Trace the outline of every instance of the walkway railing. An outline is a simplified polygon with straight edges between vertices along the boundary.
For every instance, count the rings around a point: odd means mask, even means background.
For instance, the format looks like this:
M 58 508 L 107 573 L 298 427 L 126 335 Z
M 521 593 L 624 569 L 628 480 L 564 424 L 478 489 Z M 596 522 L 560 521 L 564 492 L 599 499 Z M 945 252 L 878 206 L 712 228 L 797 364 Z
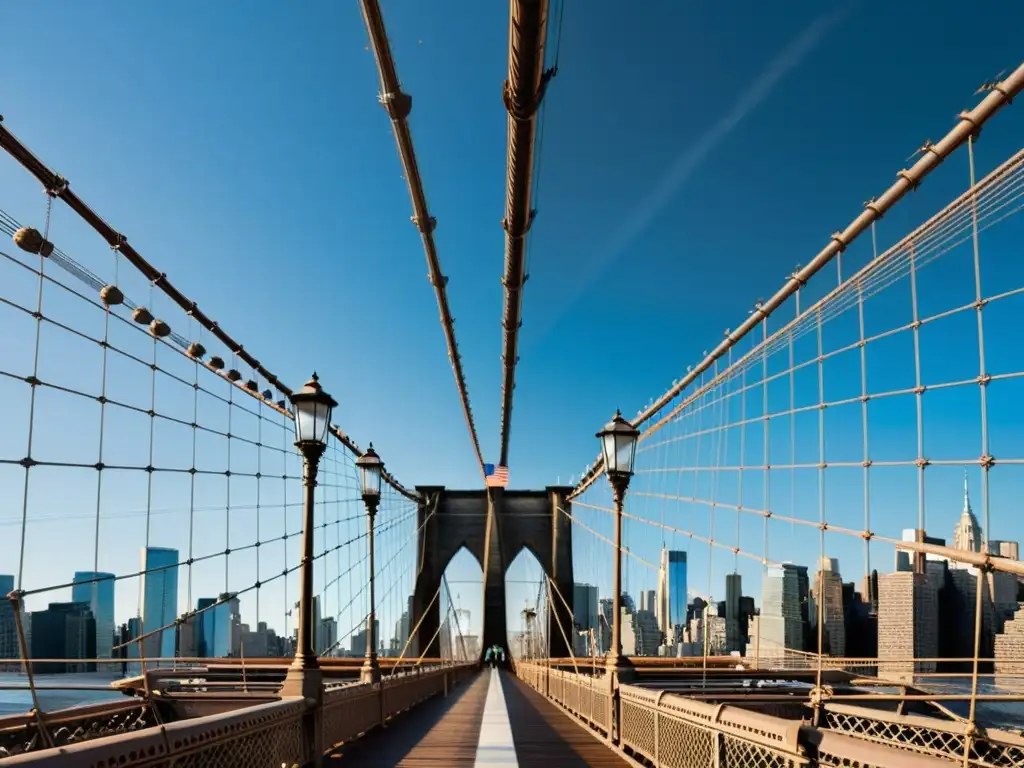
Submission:
M 327 750 L 354 739 L 399 714 L 436 695 L 443 694 L 477 667 L 474 663 L 425 668 L 393 675 L 374 685 L 355 683 L 325 690 L 322 706 L 311 700 L 287 699 L 239 709 L 228 713 L 185 720 L 154 727 L 139 726 L 139 731 L 126 721 L 126 733 L 95 738 L 96 731 L 77 729 L 74 741 L 55 748 L 18 754 L 3 761 L 3 766 L 114 766 L 128 768 L 201 766 L 207 768 L 304 766 L 313 762 L 318 750 Z M 309 722 L 317 723 L 319 739 L 309 737 Z
M 825 727 L 816 728 L 798 720 L 777 717 L 739 707 L 710 703 L 663 691 L 629 685 L 619 685 L 615 696 L 609 678 L 579 674 L 539 664 L 519 663 L 514 670 L 519 678 L 609 740 L 612 746 L 665 768 L 743 768 L 815 766 L 858 766 L 862 768 L 901 766 L 925 768 L 963 764 L 966 723 L 943 722 L 933 718 L 892 713 L 875 709 L 830 703 L 825 705 Z M 1001 731 L 985 730 L 974 733 L 969 765 L 973 768 L 996 768 L 1024 765 L 1024 737 Z

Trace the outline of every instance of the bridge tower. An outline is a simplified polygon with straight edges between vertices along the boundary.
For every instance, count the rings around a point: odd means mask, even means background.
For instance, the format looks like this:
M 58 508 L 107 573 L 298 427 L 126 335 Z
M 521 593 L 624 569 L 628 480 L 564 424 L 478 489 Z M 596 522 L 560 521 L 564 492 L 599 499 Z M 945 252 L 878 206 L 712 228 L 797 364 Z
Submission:
M 440 598 L 434 600 L 446 568 L 454 555 L 465 545 L 481 565 L 484 591 L 482 649 L 498 644 L 511 653 L 507 640 L 505 585 L 506 568 L 525 546 L 536 557 L 553 583 L 548 631 L 551 657 L 569 656 L 566 638 L 571 642 L 573 637 L 573 579 L 571 519 L 558 509 L 570 513 L 569 487 L 553 486 L 541 491 L 526 491 L 491 488 L 479 491 L 449 490 L 441 486 L 417 486 L 422 498 L 418 512 L 418 562 L 413 604 L 412 626 L 420 625 L 415 637 L 415 653 L 429 657 L 439 656 Z

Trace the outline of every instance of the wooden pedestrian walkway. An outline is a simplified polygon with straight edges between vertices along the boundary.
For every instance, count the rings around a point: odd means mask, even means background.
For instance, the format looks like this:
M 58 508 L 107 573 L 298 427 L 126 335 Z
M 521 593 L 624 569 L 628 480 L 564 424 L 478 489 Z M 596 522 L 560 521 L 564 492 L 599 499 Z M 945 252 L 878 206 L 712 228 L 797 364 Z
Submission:
M 348 767 L 402 768 L 499 768 L 541 765 L 563 768 L 594 766 L 601 768 L 617 768 L 631 765 L 555 705 L 508 673 L 486 670 L 445 697 L 435 697 L 389 723 L 387 728 L 372 731 L 354 743 L 334 750 L 324 764 Z

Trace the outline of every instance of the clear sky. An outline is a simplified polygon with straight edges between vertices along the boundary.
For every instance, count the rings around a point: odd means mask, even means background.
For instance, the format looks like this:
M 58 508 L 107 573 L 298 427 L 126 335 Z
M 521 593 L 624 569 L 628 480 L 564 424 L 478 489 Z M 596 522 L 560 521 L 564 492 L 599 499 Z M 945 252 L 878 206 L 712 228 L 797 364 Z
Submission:
M 624 14 L 620 2 L 565 2 L 557 74 L 546 97 L 536 225 L 532 227 L 509 467 L 512 487 L 538 487 L 575 478 L 597 451 L 593 433 L 618 406 L 628 415 L 664 390 L 800 263 L 805 263 L 891 180 L 922 141 L 942 136 L 982 82 L 1019 63 L 1022 8 L 1002 2 L 857 3 L 641 3 Z M 68 1 L 12 5 L 0 36 L 0 109 L 6 124 L 186 293 L 283 380 L 297 388 L 314 368 L 339 403 L 334 420 L 362 444 L 371 440 L 403 483 L 474 487 L 479 484 L 389 123 L 377 102 L 377 75 L 357 3 L 186 2 L 164 7 L 112 0 L 99 6 Z M 413 99 L 411 126 L 431 212 L 485 459 L 495 462 L 499 445 L 505 129 L 500 87 L 506 71 L 508 11 L 504 3 L 388 1 L 382 4 L 400 78 Z M 879 243 L 886 247 L 937 210 L 966 186 L 966 155 L 960 155 L 879 225 Z M 106 281 L 114 274 L 109 251 L 64 209 L 56 210 L 53 240 Z M 0 206 L 22 222 L 41 222 L 44 206 L 35 184 L 10 159 L 0 163 Z M 984 173 L 1019 147 L 1021 108 L 1013 106 L 987 129 L 977 152 Z M 4 467 L 2 518 L 21 522 L 21 468 Z M 0 329 L 0 360 L 24 354 L 23 337 Z M 950 471 L 947 535 L 959 511 L 961 475 Z M 16 571 L 17 547 L 4 540 L 0 572 Z M 56 559 L 88 531 L 55 535 Z M 71 433 L 96 434 L 69 412 L 59 423 Z M 915 514 L 892 509 L 894 530 L 912 526 Z M 32 577 L 37 584 L 58 568 L 48 560 Z M 509 595 L 517 612 L 534 587 Z M 48 355 L 66 356 L 56 340 Z

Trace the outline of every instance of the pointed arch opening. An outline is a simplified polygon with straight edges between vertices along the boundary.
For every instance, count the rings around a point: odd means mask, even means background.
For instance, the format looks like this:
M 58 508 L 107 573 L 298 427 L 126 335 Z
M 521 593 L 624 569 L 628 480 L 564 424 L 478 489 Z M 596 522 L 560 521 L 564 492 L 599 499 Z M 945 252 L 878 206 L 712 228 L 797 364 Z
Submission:
M 439 650 L 442 658 L 457 661 L 473 661 L 479 658 L 481 653 L 480 642 L 483 618 L 483 573 L 481 560 L 463 543 L 448 562 L 443 573 L 438 597 L 440 606 Z
M 528 544 L 524 544 L 508 566 L 505 573 L 507 647 L 513 657 L 519 659 L 547 658 L 549 654 L 549 603 L 551 592 L 546 571 L 536 554 Z M 571 626 L 564 630 L 571 633 Z

